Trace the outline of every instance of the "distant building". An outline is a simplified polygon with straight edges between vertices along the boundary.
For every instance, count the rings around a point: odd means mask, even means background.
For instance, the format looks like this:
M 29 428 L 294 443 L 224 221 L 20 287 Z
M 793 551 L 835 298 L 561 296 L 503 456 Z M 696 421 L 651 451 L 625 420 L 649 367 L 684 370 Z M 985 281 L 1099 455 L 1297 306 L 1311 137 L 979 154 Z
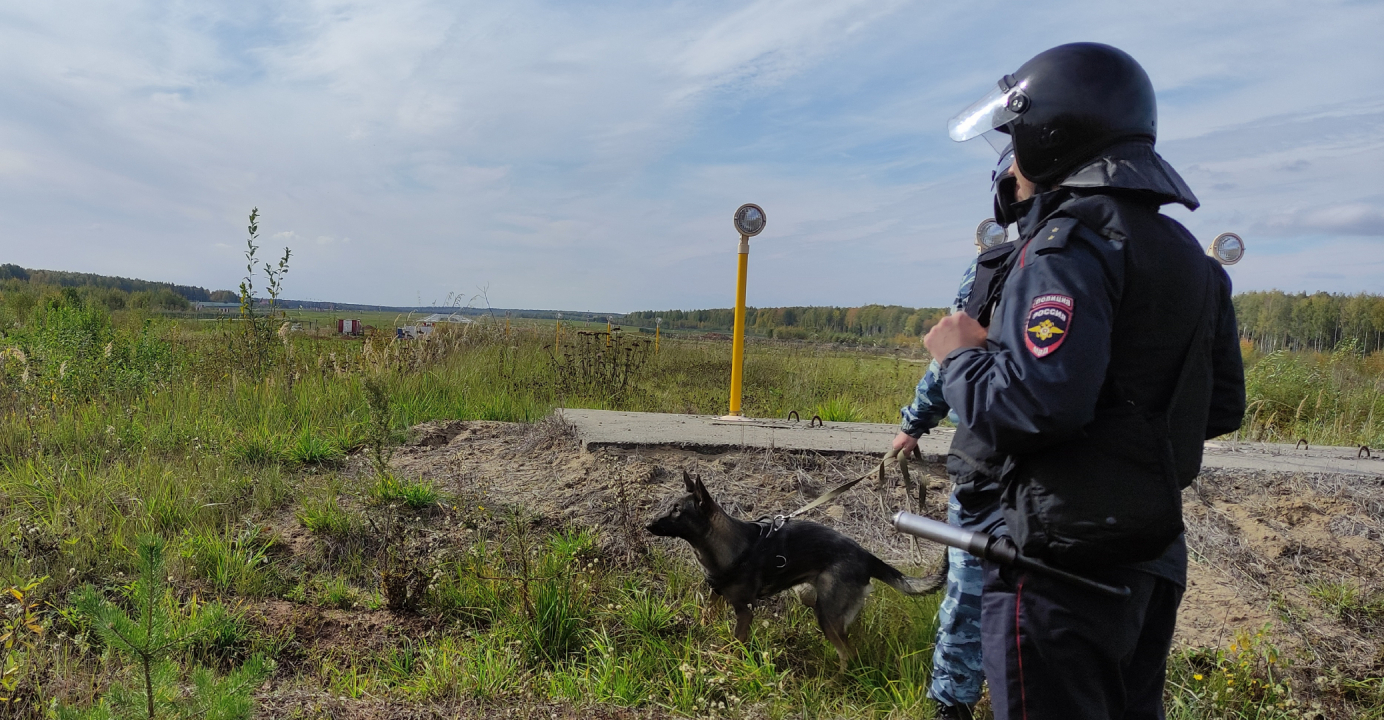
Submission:
M 341 335 L 356 336 L 363 335 L 365 331 L 365 327 L 361 320 L 355 319 L 338 319 L 337 324 L 337 330 Z
M 396 328 L 396 339 L 414 339 L 432 333 L 438 325 L 465 325 L 473 323 L 471 319 L 455 313 L 451 314 L 435 313 L 417 321 L 416 324 Z
M 420 325 L 426 325 L 430 326 L 442 323 L 471 324 L 473 320 L 458 314 L 447 314 L 435 313 L 418 321 Z
M 193 304 L 195 312 L 206 312 L 218 314 L 239 314 L 241 307 L 240 303 L 197 302 Z

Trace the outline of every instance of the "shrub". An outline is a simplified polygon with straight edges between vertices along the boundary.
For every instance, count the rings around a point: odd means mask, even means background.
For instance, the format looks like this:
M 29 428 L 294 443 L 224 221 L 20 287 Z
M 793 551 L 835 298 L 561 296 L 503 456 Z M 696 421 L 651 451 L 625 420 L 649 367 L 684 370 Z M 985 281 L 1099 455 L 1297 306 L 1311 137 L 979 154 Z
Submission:
M 69 287 L 64 294 L 36 311 L 31 322 L 11 334 L 6 362 L 0 365 L 0 372 L 6 384 L 45 400 L 57 399 L 78 400 L 146 392 L 171 377 L 176 365 L 171 346 L 153 335 L 147 323 L 136 332 L 116 330 L 105 306 L 85 302 Z

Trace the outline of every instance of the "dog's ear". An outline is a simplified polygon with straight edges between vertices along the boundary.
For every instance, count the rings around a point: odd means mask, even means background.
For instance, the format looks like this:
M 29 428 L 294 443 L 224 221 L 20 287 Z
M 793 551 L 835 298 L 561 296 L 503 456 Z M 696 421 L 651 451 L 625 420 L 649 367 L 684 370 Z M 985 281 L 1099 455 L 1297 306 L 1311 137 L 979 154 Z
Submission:
M 683 475 L 686 491 L 689 493 L 696 494 L 696 485 L 688 472 L 684 468 Z
M 699 505 L 703 511 L 709 511 L 717 507 L 709 492 L 699 476 L 694 478 L 695 486 L 693 492 Z

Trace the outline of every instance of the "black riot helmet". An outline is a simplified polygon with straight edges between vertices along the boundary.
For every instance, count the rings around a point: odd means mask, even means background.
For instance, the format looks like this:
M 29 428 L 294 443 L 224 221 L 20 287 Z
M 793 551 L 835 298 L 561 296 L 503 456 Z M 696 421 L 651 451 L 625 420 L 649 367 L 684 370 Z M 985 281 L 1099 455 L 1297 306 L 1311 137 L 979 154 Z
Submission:
M 1157 111 L 1152 83 L 1142 68 L 1130 55 L 1116 48 L 1098 43 L 1070 43 L 1042 52 L 999 81 L 998 87 L 948 122 L 951 139 L 961 142 L 993 130 L 1011 136 L 1019 169 L 1025 176 L 1039 184 L 1052 184 L 1108 146 L 1123 139 L 1144 138 L 1151 142 L 1156 139 Z

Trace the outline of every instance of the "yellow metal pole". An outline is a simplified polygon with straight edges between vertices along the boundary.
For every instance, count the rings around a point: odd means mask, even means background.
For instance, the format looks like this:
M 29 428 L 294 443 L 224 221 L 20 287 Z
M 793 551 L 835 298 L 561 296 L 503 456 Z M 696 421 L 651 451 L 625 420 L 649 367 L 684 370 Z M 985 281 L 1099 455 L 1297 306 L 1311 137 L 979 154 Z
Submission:
M 660 326 L 656 324 L 655 350 L 655 354 L 658 355 L 659 353 L 659 336 Z
M 734 315 L 733 348 L 729 416 L 741 416 L 742 386 L 744 358 L 745 304 L 748 257 L 749 251 L 749 240 L 747 236 L 741 235 L 738 251 L 738 262 L 736 300 Z
M 560 353 L 561 322 L 559 317 L 556 323 L 555 338 L 555 353 Z
M 606 347 L 609 348 L 611 344 L 611 336 L 612 328 L 611 323 L 608 319 L 607 326 L 607 340 Z

